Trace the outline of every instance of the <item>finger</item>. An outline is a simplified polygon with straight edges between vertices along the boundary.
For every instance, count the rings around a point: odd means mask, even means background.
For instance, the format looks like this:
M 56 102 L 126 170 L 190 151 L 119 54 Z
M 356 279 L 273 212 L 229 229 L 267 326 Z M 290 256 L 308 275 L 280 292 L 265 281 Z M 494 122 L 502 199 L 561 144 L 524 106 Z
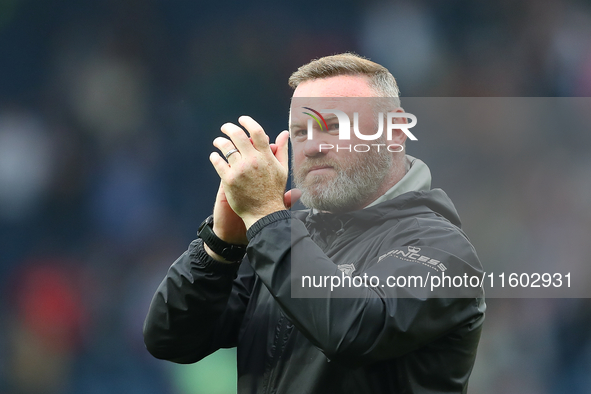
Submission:
M 240 157 L 240 152 L 236 150 L 235 145 L 229 140 L 222 137 L 218 137 L 213 141 L 213 145 L 220 150 L 222 154 L 230 164 L 234 161 Z M 228 157 L 228 153 L 232 153 L 229 155 Z M 230 152 L 234 151 L 234 153 Z
M 253 138 L 249 138 L 251 143 L 254 144 L 253 140 L 251 139 Z M 269 142 L 270 139 L 268 135 L 267 134 L 267 139 Z
M 276 153 L 278 148 L 277 144 L 273 143 L 271 145 L 270 143 L 270 148 L 274 156 Z
M 302 192 L 298 189 L 291 189 L 284 194 L 284 205 L 289 209 L 294 204 L 298 201 L 301 196 Z
M 243 129 L 236 125 L 232 123 L 226 123 L 221 126 L 221 131 L 231 139 L 231 141 L 239 151 L 243 154 L 247 154 L 253 151 L 253 145 Z
M 239 119 L 239 123 L 248 131 L 251 137 L 254 146 L 258 151 L 263 152 L 267 151 L 269 148 L 269 138 L 262 128 L 259 123 L 249 116 L 241 116 Z
M 222 180 L 224 180 L 226 175 L 230 168 L 230 165 L 216 152 L 212 152 L 209 157 L 210 161 L 213 165 L 216 171 Z
M 279 162 L 286 168 L 288 168 L 289 163 L 288 150 L 289 132 L 285 130 L 278 135 L 276 139 L 277 150 L 275 155 Z
M 220 150 L 220 152 L 224 155 L 229 151 L 236 148 L 236 147 L 232 141 L 226 138 L 222 137 L 216 137 L 213 142 L 213 145 Z

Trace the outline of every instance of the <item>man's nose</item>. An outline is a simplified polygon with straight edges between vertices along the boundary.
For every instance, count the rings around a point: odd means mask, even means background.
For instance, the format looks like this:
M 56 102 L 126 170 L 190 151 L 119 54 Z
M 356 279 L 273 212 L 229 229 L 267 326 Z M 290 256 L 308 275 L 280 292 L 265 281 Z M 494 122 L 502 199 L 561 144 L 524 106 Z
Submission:
M 334 144 L 326 138 L 316 137 L 312 138 L 314 139 L 306 140 L 304 143 L 304 148 L 303 152 L 305 156 L 310 157 L 314 157 L 323 156 L 327 154 L 330 149 L 334 148 Z

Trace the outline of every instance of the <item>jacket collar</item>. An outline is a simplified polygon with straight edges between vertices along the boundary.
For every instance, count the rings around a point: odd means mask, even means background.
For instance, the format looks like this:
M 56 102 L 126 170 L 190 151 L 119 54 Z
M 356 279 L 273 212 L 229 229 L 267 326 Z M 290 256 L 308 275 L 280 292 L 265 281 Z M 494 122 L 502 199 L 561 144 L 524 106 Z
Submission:
M 403 178 L 398 182 L 384 194 L 364 208 L 369 208 L 385 201 L 393 199 L 402 194 L 412 191 L 427 191 L 431 189 L 431 174 L 427 165 L 421 160 L 408 155 L 405 156 L 407 171 Z

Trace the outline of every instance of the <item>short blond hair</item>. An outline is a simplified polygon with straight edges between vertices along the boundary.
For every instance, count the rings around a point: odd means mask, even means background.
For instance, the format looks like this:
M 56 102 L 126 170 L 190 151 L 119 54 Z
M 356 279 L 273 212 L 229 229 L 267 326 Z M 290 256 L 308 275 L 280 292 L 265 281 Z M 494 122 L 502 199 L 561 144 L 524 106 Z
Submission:
M 399 89 L 395 79 L 388 69 L 368 59 L 354 53 L 344 53 L 316 59 L 298 68 L 290 77 L 288 81 L 290 87 L 296 89 L 298 85 L 306 81 L 325 78 L 342 75 L 359 75 L 366 76 L 369 82 L 369 86 L 373 89 L 378 97 L 387 97 L 396 98 L 396 105 L 400 107 L 399 96 Z

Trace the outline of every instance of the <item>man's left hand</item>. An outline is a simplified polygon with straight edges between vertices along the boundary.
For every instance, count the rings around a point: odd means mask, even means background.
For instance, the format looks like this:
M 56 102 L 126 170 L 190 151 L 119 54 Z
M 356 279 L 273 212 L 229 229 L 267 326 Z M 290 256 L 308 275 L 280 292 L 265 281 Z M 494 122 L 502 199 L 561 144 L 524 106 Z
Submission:
M 260 125 L 249 116 L 241 116 L 238 122 L 250 133 L 250 139 L 241 127 L 231 123 L 224 124 L 221 129 L 230 139 L 219 137 L 215 139 L 213 143 L 224 155 L 234 149 L 239 150 L 229 155 L 227 163 L 216 151 L 210 155 L 210 159 L 222 181 L 227 200 L 234 212 L 242 218 L 247 229 L 259 219 L 274 212 L 285 209 L 284 200 L 284 193 L 288 175 L 288 146 L 289 133 L 284 131 L 276 138 L 277 152 L 273 153 L 269 144 L 269 138 Z

